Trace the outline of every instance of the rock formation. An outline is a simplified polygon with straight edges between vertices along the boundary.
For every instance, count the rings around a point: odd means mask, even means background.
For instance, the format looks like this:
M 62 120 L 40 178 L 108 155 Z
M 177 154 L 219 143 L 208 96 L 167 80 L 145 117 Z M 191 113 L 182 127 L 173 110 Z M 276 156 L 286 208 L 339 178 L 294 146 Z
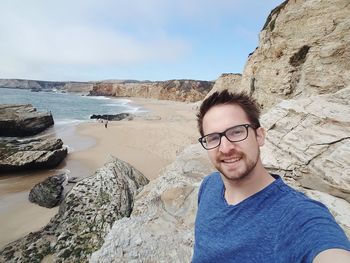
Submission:
M 46 180 L 35 185 L 31 190 L 29 194 L 29 201 L 37 204 L 44 207 L 51 208 L 56 206 L 60 203 L 62 199 L 63 185 L 62 185 L 65 180 L 65 174 L 60 174 L 60 175 L 48 177 Z
M 82 92 L 87 93 L 91 90 L 93 86 L 93 82 L 74 82 L 70 81 L 68 82 L 46 81 L 34 80 L 14 79 L 0 79 L 0 88 L 7 88 L 26 89 L 30 89 L 34 91 L 59 91 L 78 92 Z
M 92 176 L 86 178 L 76 184 L 68 194 L 60 207 L 59 212 L 50 222 L 46 227 L 39 231 L 26 236 L 5 246 L 0 252 L 0 262 L 41 262 L 42 260 L 52 262 L 86 262 L 90 254 L 101 246 L 104 238 L 110 229 L 114 221 L 129 216 L 132 210 L 135 197 L 143 186 L 149 181 L 139 172 L 126 163 L 117 159 L 113 159 L 101 168 Z
M 27 136 L 34 135 L 40 132 L 53 125 L 54 121 L 52 115 L 49 113 L 37 112 L 35 108 L 32 105 L 28 104 L 23 105 L 19 104 L 0 104 L 0 136 L 10 136 L 8 137 Z
M 31 139 L 18 140 L 12 139 L 0 139 L 0 173 L 18 171 L 32 169 L 52 168 L 57 166 L 67 155 L 67 148 L 63 146 L 62 140 L 58 139 L 53 139 L 33 138 Z
M 265 113 L 262 117 L 262 125 L 267 128 L 267 141 L 261 152 L 264 164 L 270 171 L 279 173 L 285 182 L 309 196 L 326 204 L 350 239 L 350 136 L 349 102 L 350 94 L 350 51 L 349 47 L 350 39 L 350 4 L 348 0 L 325 1 L 307 0 L 286 1 L 272 11 L 261 33 L 259 46 L 249 58 L 240 81 L 236 75 L 224 75 L 214 89 L 223 89 L 232 78 L 231 91 L 244 91 L 256 98 L 263 107 Z M 212 171 L 204 152 L 198 144 L 187 148 L 165 171 L 161 177 L 151 182 L 137 198 L 134 210 L 130 218 L 117 221 L 107 236 L 101 249 L 92 255 L 90 262 L 190 262 L 193 243 L 193 228 L 197 197 L 196 193 L 202 177 Z
M 110 82 L 103 82 L 95 84 L 89 95 L 106 96 L 129 97 L 134 97 L 153 98 L 163 100 L 171 100 L 192 102 L 202 100 L 212 88 L 214 83 L 209 81 L 185 80 L 168 80 L 170 81 L 149 82 L 151 81 L 142 82 L 128 81 L 124 82 L 120 81 Z
M 313 0 L 299 0 L 291 1 L 287 0 L 273 10 L 267 19 L 259 37 L 259 45 L 249 57 L 244 69 L 241 82 L 232 89 L 237 90 L 243 90 L 255 97 L 264 108 L 265 112 L 274 105 L 285 99 L 309 97 L 320 94 L 331 94 L 344 88 L 350 84 L 350 76 L 349 72 L 350 66 L 350 49 L 349 45 L 350 37 L 350 26 L 349 21 L 350 5 L 348 0 L 323 1 Z
M 242 77 L 242 75 L 241 74 L 231 73 L 224 73 L 216 80 L 214 85 L 212 89 L 206 96 L 207 97 L 209 96 L 216 91 L 221 91 L 225 89 L 229 89 L 233 91 L 236 88 L 234 87 L 238 87 L 241 81 Z
M 164 262 L 190 262 L 193 248 L 193 230 L 195 214 L 197 206 L 197 195 L 200 182 L 203 176 L 211 171 L 211 167 L 206 157 L 206 153 L 199 144 L 186 148 L 177 158 L 175 162 L 168 166 L 162 175 L 154 181 L 151 181 L 137 197 L 131 217 L 116 221 L 106 238 L 102 248 L 92 256 L 90 262 Z

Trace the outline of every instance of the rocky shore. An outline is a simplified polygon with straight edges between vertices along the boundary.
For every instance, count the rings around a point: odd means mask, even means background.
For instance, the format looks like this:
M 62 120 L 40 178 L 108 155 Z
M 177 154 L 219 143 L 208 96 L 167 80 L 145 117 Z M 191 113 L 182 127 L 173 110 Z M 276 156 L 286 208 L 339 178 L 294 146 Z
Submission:
M 9 244 L 0 251 L 0 262 L 39 262 L 46 260 L 57 262 L 86 262 L 91 253 L 99 248 L 103 243 L 105 235 L 107 234 L 115 221 L 129 216 L 133 208 L 135 196 L 139 193 L 143 186 L 147 184 L 148 180 L 138 171 L 126 163 L 118 159 L 113 158 L 107 163 L 94 174 L 77 183 L 68 194 L 60 206 L 59 212 L 50 222 L 47 226 L 38 232 L 32 233 L 23 238 Z
M 38 112 L 32 105 L 28 104 L 24 105 L 8 104 L 0 104 L 0 136 L 17 137 L 29 136 L 37 134 L 51 126 L 54 125 L 53 117 L 50 112 Z
M 263 162 L 270 172 L 280 174 L 285 182 L 309 196 L 324 203 L 329 209 L 346 234 L 350 238 L 350 110 L 349 106 L 350 90 L 350 48 L 350 33 L 349 4 L 347 0 L 304 1 L 300 0 L 294 1 L 287 0 L 271 12 L 260 34 L 259 46 L 249 57 L 242 74 L 224 74 L 216 82 L 211 92 L 227 88 L 232 91 L 244 91 L 257 99 L 264 111 L 261 122 L 267 133 L 267 140 L 261 151 Z M 213 170 L 204 151 L 198 143 L 183 140 L 184 132 L 195 130 L 195 109 L 187 120 L 183 114 L 173 111 L 165 115 L 138 117 L 131 121 L 116 123 L 109 128 L 95 127 L 92 133 L 96 136 L 107 137 L 103 149 L 97 147 L 90 149 L 90 163 L 103 156 L 103 150 L 116 151 L 112 142 L 118 139 L 120 155 L 129 153 L 136 166 L 141 163 L 145 169 L 154 165 L 153 161 L 168 155 L 174 159 L 159 175 L 155 175 L 150 182 L 133 167 L 118 159 L 110 160 L 92 176 L 84 179 L 76 184 L 61 204 L 59 214 L 43 229 L 7 245 L 0 252 L 0 261 L 11 262 L 32 262 L 44 260 L 58 262 L 165 262 L 190 262 L 194 243 L 193 229 L 197 203 L 197 193 L 202 178 Z M 142 95 L 129 83 L 111 83 L 96 85 L 96 91 L 101 90 L 101 95 L 131 94 L 148 97 L 153 93 L 145 85 Z M 189 100 L 195 95 L 182 96 L 182 90 L 174 90 L 174 94 Z M 155 98 L 163 99 L 161 89 L 156 84 Z M 166 144 L 170 139 L 177 148 L 173 148 Z M 179 148 L 180 142 L 187 146 Z M 170 106 L 165 104 L 164 111 Z M 161 152 L 153 157 L 154 152 Z M 138 157 L 143 159 L 136 163 Z M 80 154 L 84 158 L 89 155 Z
M 63 146 L 62 140 L 53 138 L 35 137 L 27 137 L 38 134 L 54 124 L 53 116 L 49 113 L 37 112 L 35 108 L 31 105 L 24 105 L 2 104 L 0 107 L 0 136 L 8 136 L 6 137 L 0 137 L 0 173 L 35 169 L 52 168 L 58 165 L 67 155 L 67 148 Z M 27 136 L 25 139 L 12 139 L 9 137 L 22 137 Z

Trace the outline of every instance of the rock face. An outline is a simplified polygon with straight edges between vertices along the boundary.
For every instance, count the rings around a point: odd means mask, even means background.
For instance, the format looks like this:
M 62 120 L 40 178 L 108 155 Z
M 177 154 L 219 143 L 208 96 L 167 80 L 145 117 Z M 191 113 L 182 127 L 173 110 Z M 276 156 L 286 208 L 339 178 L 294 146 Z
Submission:
M 100 96 L 134 97 L 153 98 L 163 100 L 169 100 L 193 102 L 195 101 L 202 100 L 213 87 L 214 83 L 209 81 L 185 80 L 171 80 L 167 81 L 153 82 L 148 81 L 144 82 L 127 81 L 123 82 L 119 81 L 113 82 L 103 82 L 95 84 L 89 95 Z
M 197 206 L 197 195 L 200 182 L 203 175 L 208 173 L 211 169 L 210 165 L 206 158 L 206 153 L 199 144 L 186 148 L 178 157 L 175 162 L 170 165 L 159 178 L 149 183 L 137 197 L 134 208 L 130 218 L 124 218 L 115 222 L 111 230 L 105 239 L 105 242 L 100 250 L 92 255 L 90 262 L 136 262 L 190 262 L 193 248 L 193 230 L 195 214 Z
M 57 166 L 67 155 L 67 148 L 63 146 L 62 140 L 58 139 L 37 139 L 13 140 L 0 139 L 0 173 L 5 172 L 9 172 L 33 169 L 52 168 Z
M 235 76 L 222 76 L 215 89 L 220 89 L 229 83 L 233 92 L 242 90 L 255 97 L 264 108 L 265 113 L 262 117 L 262 125 L 267 128 L 267 141 L 261 152 L 263 162 L 270 172 L 279 173 L 285 182 L 309 196 L 326 204 L 350 239 L 350 124 L 349 100 L 350 96 L 350 53 L 350 18 L 350 3 L 346 0 L 327 1 L 307 0 L 287 1 L 272 11 L 261 33 L 259 46 L 249 58 L 242 76 L 242 80 Z M 194 216 L 196 211 L 197 193 L 201 178 L 213 170 L 209 165 L 204 151 L 197 145 L 188 147 L 178 156 L 177 160 L 166 169 L 161 177 L 151 182 L 137 198 L 134 210 L 130 217 L 117 221 L 108 235 L 101 249 L 92 255 L 91 262 L 190 262 L 192 253 Z
M 33 106 L 29 104 L 24 105 L 14 104 L 0 104 L 0 136 L 10 136 L 8 137 L 16 136 L 27 136 L 34 135 L 40 132 L 53 125 L 54 121 L 52 115 L 48 113 L 37 112 Z
M 46 227 L 39 231 L 28 235 L 23 238 L 9 244 L 0 251 L 0 262 L 41 262 L 42 259 L 52 262 L 86 262 L 89 255 L 100 247 L 103 243 L 103 239 L 110 229 L 114 221 L 129 216 L 132 210 L 134 202 L 134 198 L 143 186 L 149 181 L 139 172 L 126 163 L 117 159 L 113 159 L 101 168 L 92 176 L 86 178 L 76 184 L 68 194 L 60 207 L 58 215 L 55 216 Z
M 26 89 L 30 89 L 34 91 L 51 91 L 55 90 L 59 91 L 80 92 L 84 92 L 86 93 L 92 89 L 94 82 L 64 82 L 44 81 L 34 80 L 12 79 L 0 79 L 0 88 L 7 88 Z
M 229 89 L 229 90 L 233 91 L 239 86 L 241 82 L 242 76 L 241 74 L 231 73 L 224 73 L 216 80 L 212 90 L 205 96 L 208 97 L 213 93 L 217 91 L 221 91 L 225 89 Z
M 58 205 L 62 199 L 63 185 L 62 185 L 65 180 L 65 174 L 59 174 L 61 175 L 53 176 L 48 178 L 42 182 L 35 185 L 31 190 L 29 194 L 29 201 L 37 204 L 44 207 L 51 208 Z
M 262 125 L 268 130 L 266 144 L 262 149 L 263 163 L 271 169 L 295 181 L 297 185 L 303 188 L 316 190 L 325 196 L 329 196 L 328 200 L 329 206 L 333 206 L 329 200 L 343 199 L 345 210 L 335 211 L 336 216 L 350 237 L 350 129 L 350 109 L 348 101 L 350 97 L 350 86 L 333 94 L 313 96 L 309 98 L 283 101 L 262 117 Z
M 315 0 L 295 0 L 291 1 L 287 0 L 273 10 L 269 16 L 260 34 L 259 46 L 250 56 L 243 71 L 241 84 L 233 88 L 243 90 L 255 97 L 266 111 L 271 107 L 282 100 L 308 97 L 321 94 L 332 94 L 350 85 L 350 76 L 349 72 L 350 66 L 350 45 L 350 24 L 349 19 L 350 5 L 348 0 L 323 1 Z

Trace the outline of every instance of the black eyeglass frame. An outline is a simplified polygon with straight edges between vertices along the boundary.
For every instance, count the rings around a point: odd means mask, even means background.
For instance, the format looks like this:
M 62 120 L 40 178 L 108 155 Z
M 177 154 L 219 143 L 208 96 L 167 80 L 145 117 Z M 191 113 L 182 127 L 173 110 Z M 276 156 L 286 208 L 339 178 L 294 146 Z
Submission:
M 227 129 L 223 132 L 217 132 L 209 134 L 206 135 L 198 139 L 198 140 L 204 149 L 209 150 L 219 147 L 221 144 L 221 139 L 224 135 L 228 141 L 233 142 L 239 142 L 245 140 L 248 136 L 249 135 L 248 132 L 249 127 L 250 127 L 255 130 L 260 127 L 256 127 L 256 128 L 251 124 L 243 124 L 239 125 L 233 126 Z M 230 140 L 226 135 L 226 133 L 227 131 L 232 129 L 233 128 L 240 127 L 242 126 L 246 128 L 246 137 L 242 139 L 238 140 Z M 219 143 L 217 146 L 208 148 L 204 146 L 203 139 L 204 141 L 204 138 L 210 135 L 214 135 L 212 134 L 218 134 L 220 137 Z

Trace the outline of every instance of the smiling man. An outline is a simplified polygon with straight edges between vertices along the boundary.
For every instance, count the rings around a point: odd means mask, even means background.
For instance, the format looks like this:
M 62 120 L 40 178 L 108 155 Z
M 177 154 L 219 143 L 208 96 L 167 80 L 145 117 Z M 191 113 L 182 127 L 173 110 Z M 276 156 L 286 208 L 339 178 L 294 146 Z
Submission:
M 350 262 L 350 243 L 343 231 L 335 221 L 327 208 L 321 203 L 311 199 L 287 186 L 278 175 L 270 174 L 264 167 L 260 158 L 260 147 L 264 145 L 265 133 L 259 122 L 260 111 L 255 101 L 245 94 L 233 94 L 225 90 L 221 92 L 215 92 L 203 102 L 197 115 L 198 126 L 201 136 L 199 142 L 207 151 L 210 160 L 218 171 L 204 178 L 199 191 L 198 202 L 198 210 L 195 225 L 195 243 L 192 263 L 217 262 L 236 262 L 240 263 L 261 262 L 281 262 L 285 263 L 314 262 Z

